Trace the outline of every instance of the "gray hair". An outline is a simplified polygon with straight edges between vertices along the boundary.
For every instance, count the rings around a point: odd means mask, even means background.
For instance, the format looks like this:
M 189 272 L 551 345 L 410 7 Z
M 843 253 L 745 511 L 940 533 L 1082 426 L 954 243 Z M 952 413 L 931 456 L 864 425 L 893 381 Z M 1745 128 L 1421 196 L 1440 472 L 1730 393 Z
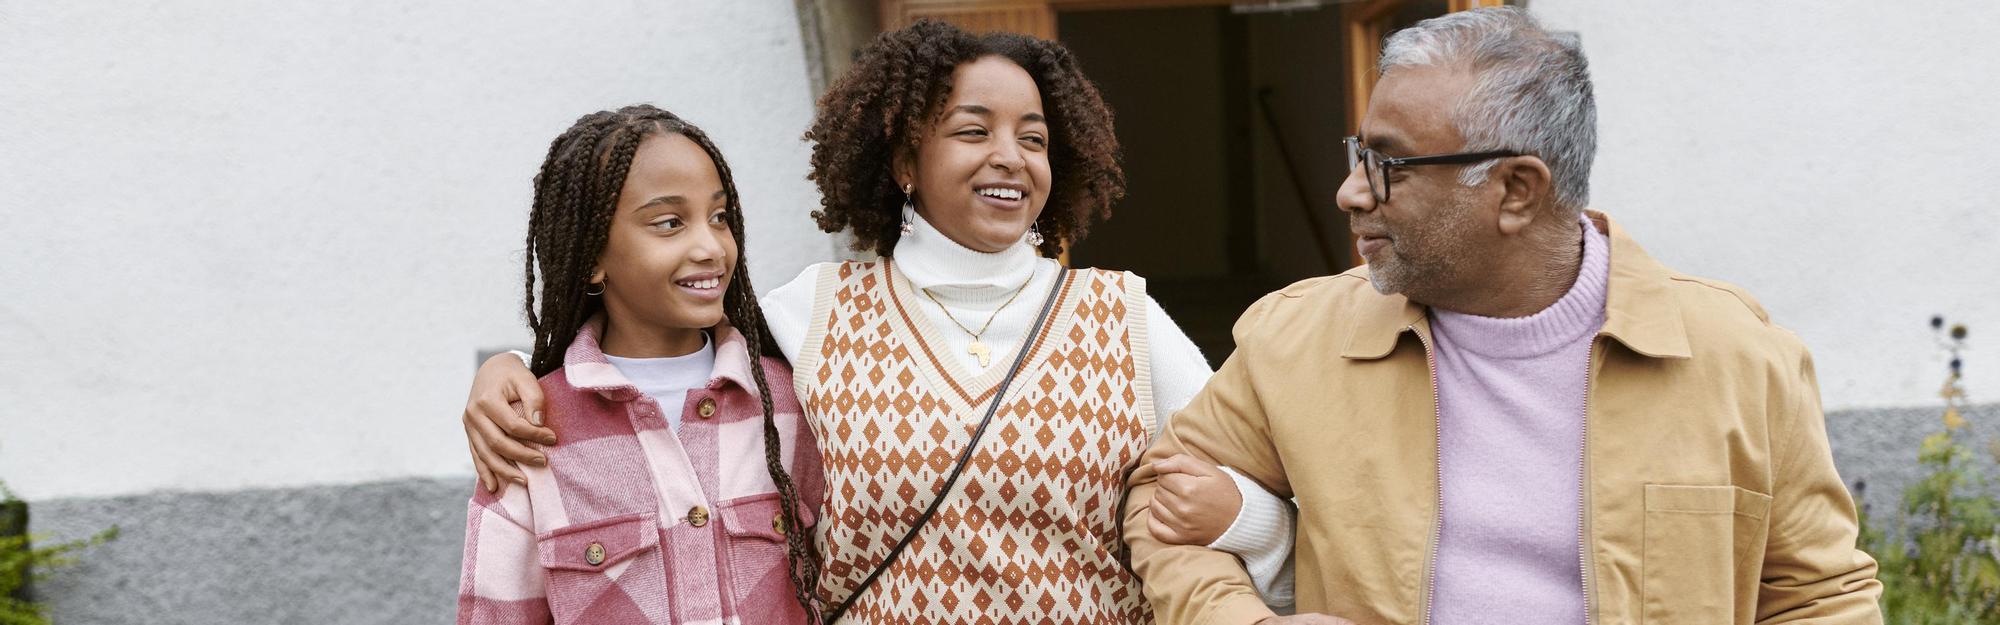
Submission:
M 1596 108 L 1586 60 L 1575 35 L 1551 33 L 1523 9 L 1509 6 L 1465 11 L 1425 20 L 1391 35 L 1384 44 L 1379 67 L 1382 76 L 1405 66 L 1437 66 L 1470 70 L 1478 81 L 1455 106 L 1451 116 L 1469 151 L 1510 150 L 1541 158 L 1552 172 L 1556 205 L 1574 212 L 1588 205 L 1589 177 L 1596 146 Z M 1471 185 L 1483 182 L 1494 161 L 1467 168 L 1461 175 L 1461 183 Z

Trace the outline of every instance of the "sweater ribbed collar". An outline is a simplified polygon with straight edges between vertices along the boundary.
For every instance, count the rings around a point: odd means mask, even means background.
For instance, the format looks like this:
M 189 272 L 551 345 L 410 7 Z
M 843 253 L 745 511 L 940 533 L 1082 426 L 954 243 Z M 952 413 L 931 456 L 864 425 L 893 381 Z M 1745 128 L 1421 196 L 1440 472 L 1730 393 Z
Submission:
M 1493 358 L 1529 358 L 1546 354 L 1598 332 L 1605 322 L 1607 287 L 1610 269 L 1608 240 L 1587 221 L 1579 221 L 1583 256 L 1578 275 L 1571 287 L 1557 302 L 1530 316 L 1514 318 L 1496 318 L 1435 309 L 1431 310 L 1433 328 L 1440 340 L 1474 353 Z
M 908 279 L 913 289 L 927 289 L 934 296 L 951 304 L 976 307 L 986 304 L 996 305 L 1012 296 L 1034 276 L 1040 257 L 1023 241 L 999 252 L 989 253 L 970 249 L 950 239 L 921 216 L 909 210 L 904 214 L 913 224 L 913 232 L 900 238 L 894 252 L 894 268 Z

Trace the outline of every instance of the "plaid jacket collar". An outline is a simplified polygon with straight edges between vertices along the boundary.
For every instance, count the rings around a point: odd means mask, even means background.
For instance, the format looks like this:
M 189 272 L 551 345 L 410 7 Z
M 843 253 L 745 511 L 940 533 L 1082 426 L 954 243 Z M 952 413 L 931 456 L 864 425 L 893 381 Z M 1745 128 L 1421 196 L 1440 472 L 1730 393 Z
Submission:
M 629 401 L 640 396 L 640 392 L 603 354 L 600 342 L 605 322 L 604 315 L 600 313 L 585 323 L 565 352 L 564 367 L 568 383 L 579 390 L 589 390 L 618 401 Z M 709 330 L 716 351 L 713 372 L 705 387 L 710 390 L 720 390 L 730 384 L 752 394 L 758 390 L 750 369 L 751 364 L 743 335 L 724 322 Z

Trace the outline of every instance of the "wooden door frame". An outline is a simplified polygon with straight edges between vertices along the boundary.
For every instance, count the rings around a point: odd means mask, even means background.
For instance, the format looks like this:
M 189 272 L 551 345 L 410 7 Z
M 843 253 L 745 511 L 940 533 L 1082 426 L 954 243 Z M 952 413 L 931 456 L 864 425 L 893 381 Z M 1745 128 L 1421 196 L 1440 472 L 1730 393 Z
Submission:
M 881 28 L 885 31 L 901 27 L 919 17 L 931 17 L 952 21 L 954 17 L 999 11 L 1020 12 L 1031 16 L 1036 29 L 1023 33 L 1050 39 L 1056 38 L 1055 17 L 1056 12 L 1166 8 L 1204 6 L 1227 6 L 1237 3 L 1232 0 L 879 0 Z
M 878 0 L 879 25 L 883 31 L 899 28 L 919 16 L 941 17 L 1006 10 L 1044 12 L 1050 17 L 1048 33 L 1031 32 L 1026 34 L 1054 38 L 1053 17 L 1054 12 L 1144 9 L 1202 6 L 1227 6 L 1242 4 L 1245 0 Z M 1373 35 L 1374 47 L 1379 53 L 1380 26 L 1379 19 L 1408 0 L 1369 0 L 1363 4 L 1342 6 L 1343 14 L 1357 16 L 1345 34 Z M 1447 13 L 1506 4 L 1506 0 L 1447 0 Z

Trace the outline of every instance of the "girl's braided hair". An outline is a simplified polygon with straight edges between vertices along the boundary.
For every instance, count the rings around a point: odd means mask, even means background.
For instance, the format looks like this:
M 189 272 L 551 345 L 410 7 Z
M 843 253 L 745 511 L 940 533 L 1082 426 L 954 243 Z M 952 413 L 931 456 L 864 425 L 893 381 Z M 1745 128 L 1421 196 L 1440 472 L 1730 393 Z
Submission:
M 800 517 L 799 495 L 784 464 L 772 399 L 763 364 L 763 354 L 779 354 L 752 288 L 745 254 L 743 213 L 730 168 L 719 150 L 701 129 L 669 112 L 646 104 L 585 115 L 552 142 L 534 184 L 534 198 L 526 241 L 525 267 L 526 317 L 535 337 L 531 370 L 539 377 L 561 368 L 564 353 L 584 323 L 604 308 L 600 299 L 586 292 L 587 283 L 607 242 L 617 201 L 638 146 L 646 137 L 679 134 L 696 143 L 714 163 L 727 198 L 726 220 L 739 253 L 723 302 L 728 323 L 742 333 L 762 407 L 767 469 L 780 494 L 790 573 L 800 603 L 809 617 L 817 614 L 811 593 L 818 583 L 819 562 Z

